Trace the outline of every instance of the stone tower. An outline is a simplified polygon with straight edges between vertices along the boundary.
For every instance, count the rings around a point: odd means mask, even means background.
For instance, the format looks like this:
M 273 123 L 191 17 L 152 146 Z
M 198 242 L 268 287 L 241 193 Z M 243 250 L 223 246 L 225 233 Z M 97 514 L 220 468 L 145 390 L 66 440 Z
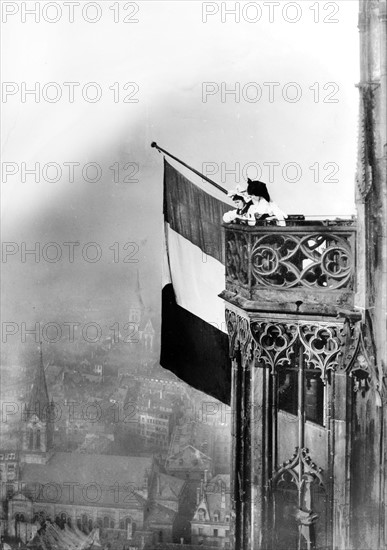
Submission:
M 386 405 L 386 287 L 387 283 L 386 132 L 386 0 L 361 0 L 359 21 L 361 62 L 358 168 L 356 182 L 357 221 L 289 221 L 286 227 L 225 225 L 226 288 L 220 296 L 226 301 L 226 316 L 232 365 L 233 452 L 232 471 L 233 512 L 235 550 L 316 550 L 321 549 L 378 550 L 386 547 Z
M 142 297 L 139 272 L 137 269 L 135 289 L 130 293 L 129 310 L 129 322 L 140 326 L 142 322 L 144 316 L 145 310 L 145 306 Z
M 54 405 L 52 401 L 50 404 L 43 362 L 42 346 L 40 348 L 40 359 L 35 374 L 32 386 L 28 405 L 26 406 L 22 428 L 22 461 L 29 463 L 46 463 L 49 458 L 53 445 L 54 415 Z

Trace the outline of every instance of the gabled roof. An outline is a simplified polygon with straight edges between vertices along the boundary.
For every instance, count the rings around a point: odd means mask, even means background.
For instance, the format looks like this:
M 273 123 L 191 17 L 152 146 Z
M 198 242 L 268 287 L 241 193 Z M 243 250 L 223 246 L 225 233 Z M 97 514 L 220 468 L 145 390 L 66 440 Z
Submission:
M 226 492 L 230 490 L 230 474 L 217 474 L 216 476 L 212 477 L 210 481 L 206 485 L 205 489 L 207 493 L 214 492 L 219 492 L 223 487 Z
M 231 510 L 230 479 L 230 475 L 226 474 L 219 474 L 213 478 L 206 485 L 201 487 L 201 494 L 200 503 L 197 505 L 193 521 L 199 521 L 199 509 L 204 508 L 206 512 L 204 521 L 207 523 L 228 523 L 226 517 L 230 518 Z M 215 514 L 218 516 L 215 520 Z
M 180 458 L 183 454 L 183 456 L 187 456 L 188 454 L 193 455 L 197 458 L 212 460 L 209 456 L 200 451 L 193 446 L 191 445 L 186 445 L 185 447 L 169 457 L 167 458 L 169 459 L 176 458 Z
M 178 513 L 167 507 L 157 503 L 154 503 L 148 516 L 146 520 L 148 527 L 152 527 L 152 523 L 157 524 L 172 524 L 177 514 Z
M 98 498 L 99 506 L 110 506 L 118 508 L 129 508 L 143 505 L 143 490 L 145 479 L 151 471 L 153 464 L 153 459 L 149 457 L 132 457 L 109 455 L 93 455 L 78 453 L 55 452 L 47 464 L 25 464 L 22 471 L 21 480 L 28 487 L 50 484 L 60 488 L 57 492 L 57 501 L 63 504 L 89 505 L 93 497 Z M 81 488 L 90 485 L 89 495 L 85 493 Z M 69 484 L 73 485 L 71 502 Z
M 154 496 L 157 499 L 179 499 L 186 483 L 185 481 L 179 478 L 162 473 L 157 474 L 159 482 L 156 486 L 156 490 Z
M 209 509 L 205 495 L 204 495 L 197 506 L 193 519 L 195 520 L 199 520 L 199 510 L 204 510 L 205 512 L 205 521 L 209 521 L 210 517 L 209 513 Z

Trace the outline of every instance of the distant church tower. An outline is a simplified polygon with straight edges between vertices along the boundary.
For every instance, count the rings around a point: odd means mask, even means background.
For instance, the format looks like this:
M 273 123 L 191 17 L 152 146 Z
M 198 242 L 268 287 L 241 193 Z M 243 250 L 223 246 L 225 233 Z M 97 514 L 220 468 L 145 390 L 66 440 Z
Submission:
M 129 322 L 137 324 L 140 327 L 142 321 L 144 316 L 145 311 L 145 307 L 144 303 L 142 299 L 140 281 L 139 276 L 139 272 L 137 269 L 137 275 L 135 288 L 132 292 L 130 296 L 129 311 Z
M 22 430 L 22 461 L 29 463 L 45 463 L 48 461 L 53 444 L 53 410 L 54 404 L 49 399 L 46 380 L 43 363 L 42 349 L 40 346 L 40 360 L 36 370 L 28 405 L 25 411 L 24 420 Z
M 129 329 L 134 343 L 139 342 L 148 351 L 152 351 L 154 346 L 155 331 L 150 316 L 150 312 L 143 302 L 140 281 L 139 271 L 137 270 L 136 282 L 135 287 L 130 296 L 129 311 L 129 321 L 130 327 Z

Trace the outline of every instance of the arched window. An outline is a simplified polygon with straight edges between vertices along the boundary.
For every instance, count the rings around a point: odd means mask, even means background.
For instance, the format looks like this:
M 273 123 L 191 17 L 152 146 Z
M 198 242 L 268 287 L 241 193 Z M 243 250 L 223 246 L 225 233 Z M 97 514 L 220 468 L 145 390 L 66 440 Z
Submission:
M 110 528 L 113 529 L 115 528 L 115 523 L 113 519 L 111 519 L 110 522 Z
M 88 533 L 88 521 L 89 519 L 86 514 L 83 514 L 81 518 L 81 525 L 82 525 L 81 529 L 84 533 Z
M 36 433 L 36 448 L 39 449 L 40 449 L 41 445 L 41 433 L 39 429 L 38 429 Z
M 103 527 L 105 528 L 109 528 L 109 517 L 105 516 L 103 519 Z
M 133 527 L 131 518 L 130 517 L 126 517 L 128 518 L 125 518 L 125 527 L 127 535 L 127 540 L 130 540 L 132 537 L 133 531 L 132 527 Z

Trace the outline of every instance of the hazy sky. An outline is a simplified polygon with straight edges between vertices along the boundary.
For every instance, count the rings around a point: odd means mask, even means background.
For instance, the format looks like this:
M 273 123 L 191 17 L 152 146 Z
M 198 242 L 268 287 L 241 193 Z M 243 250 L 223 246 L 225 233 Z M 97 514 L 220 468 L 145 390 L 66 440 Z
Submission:
M 2 2 L 3 15 L 2 214 L 2 240 L 9 244 L 2 264 L 4 305 L 1 319 L 18 323 L 80 321 L 125 322 L 130 301 L 129 289 L 139 268 L 145 300 L 157 309 L 160 286 L 162 207 L 162 156 L 149 146 L 154 139 L 160 145 L 230 189 L 248 174 L 267 182 L 273 198 L 285 212 L 312 215 L 350 215 L 354 213 L 354 181 L 356 156 L 358 56 L 357 1 L 239 2 L 162 1 L 104 2 L 40 2 L 37 15 L 26 13 L 36 2 Z M 31 255 L 23 256 L 23 247 L 31 248 L 39 243 L 39 263 Z M 26 172 L 38 163 L 39 178 Z M 71 245 L 74 249 L 74 262 L 69 261 Z M 35 87 L 36 95 L 24 93 Z M 90 261 L 100 252 L 100 261 Z M 90 241 L 98 244 L 84 248 Z

